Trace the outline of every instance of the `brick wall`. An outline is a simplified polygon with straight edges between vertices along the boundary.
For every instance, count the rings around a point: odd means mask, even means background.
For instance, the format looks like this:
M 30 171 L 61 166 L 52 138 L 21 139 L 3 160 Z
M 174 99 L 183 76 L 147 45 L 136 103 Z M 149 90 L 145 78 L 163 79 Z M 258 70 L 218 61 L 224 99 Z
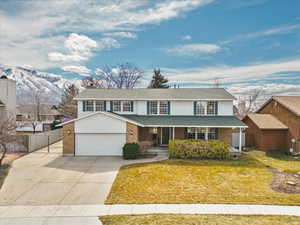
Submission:
M 74 155 L 75 149 L 75 139 L 74 126 L 74 122 L 70 123 L 69 123 L 63 126 L 63 154 L 66 155 Z
M 137 144 L 138 140 L 139 133 L 138 130 L 138 126 L 134 124 L 130 123 L 127 122 L 126 125 L 127 123 L 126 134 L 126 142 L 128 143 L 132 142 L 136 142 Z

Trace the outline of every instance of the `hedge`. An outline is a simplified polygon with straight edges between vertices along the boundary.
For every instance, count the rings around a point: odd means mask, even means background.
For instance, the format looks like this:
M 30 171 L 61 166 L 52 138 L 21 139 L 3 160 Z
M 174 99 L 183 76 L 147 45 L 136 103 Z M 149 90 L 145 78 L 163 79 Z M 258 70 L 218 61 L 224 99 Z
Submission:
M 137 159 L 140 155 L 141 151 L 140 150 L 140 146 L 136 143 L 126 143 L 123 147 L 123 158 L 126 159 Z
M 176 140 L 170 140 L 169 145 L 169 154 L 171 158 L 192 159 L 192 158 L 203 159 L 229 159 L 230 157 L 229 144 L 223 141 L 217 140 L 178 140 L 174 139 Z

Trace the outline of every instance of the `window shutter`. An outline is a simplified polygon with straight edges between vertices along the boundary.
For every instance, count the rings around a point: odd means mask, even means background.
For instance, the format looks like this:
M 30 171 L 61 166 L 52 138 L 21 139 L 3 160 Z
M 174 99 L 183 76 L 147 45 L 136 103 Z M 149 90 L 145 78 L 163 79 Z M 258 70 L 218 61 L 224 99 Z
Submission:
M 149 116 L 150 111 L 149 113 L 149 102 L 147 102 L 147 113 Z
M 218 102 L 216 100 L 215 105 L 215 115 L 218 115 Z
M 86 101 L 83 101 L 83 106 L 82 104 L 83 108 L 83 112 L 87 111 L 86 110 Z
M 170 101 L 168 101 L 168 115 L 170 115 Z
M 104 111 L 106 111 L 106 101 L 104 101 Z
M 113 112 L 113 101 L 110 101 L 110 111 Z
M 194 102 L 194 115 L 196 115 L 196 106 L 197 102 L 195 100 Z
M 134 108 L 134 103 L 135 102 L 131 101 L 131 112 L 134 112 L 133 106 Z

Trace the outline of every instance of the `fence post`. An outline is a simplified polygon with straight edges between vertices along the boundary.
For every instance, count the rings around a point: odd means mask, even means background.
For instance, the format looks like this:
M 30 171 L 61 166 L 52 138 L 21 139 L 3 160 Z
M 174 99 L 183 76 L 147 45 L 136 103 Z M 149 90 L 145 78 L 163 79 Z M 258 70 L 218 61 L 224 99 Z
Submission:
M 50 136 L 48 134 L 48 154 L 50 151 Z

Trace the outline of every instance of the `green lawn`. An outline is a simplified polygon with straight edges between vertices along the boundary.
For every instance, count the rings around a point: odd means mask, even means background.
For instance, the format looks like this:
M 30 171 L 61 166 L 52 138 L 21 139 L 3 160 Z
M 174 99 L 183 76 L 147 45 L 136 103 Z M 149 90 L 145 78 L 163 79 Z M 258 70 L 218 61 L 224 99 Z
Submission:
M 105 204 L 125 204 L 170 203 L 221 203 L 244 204 L 266 204 L 289 205 L 300 205 L 300 194 L 291 194 L 279 193 L 271 189 L 269 184 L 272 182 L 272 174 L 263 163 L 247 155 L 243 155 L 239 160 L 226 161 L 210 160 L 167 160 L 158 162 L 128 165 L 121 168 L 113 185 Z
M 261 216 L 253 215 L 249 216 L 243 215 L 192 215 L 182 214 L 178 215 L 174 214 L 155 214 L 151 215 L 125 215 L 111 216 L 107 216 L 99 217 L 104 225 L 162 225 L 300 225 L 300 218 L 293 216 Z
M 267 153 L 260 151 L 251 151 L 247 153 L 247 154 L 265 164 L 270 166 L 284 171 L 295 172 L 300 172 L 300 159 L 296 159 L 283 153 L 284 152 L 277 152 L 279 151 Z

